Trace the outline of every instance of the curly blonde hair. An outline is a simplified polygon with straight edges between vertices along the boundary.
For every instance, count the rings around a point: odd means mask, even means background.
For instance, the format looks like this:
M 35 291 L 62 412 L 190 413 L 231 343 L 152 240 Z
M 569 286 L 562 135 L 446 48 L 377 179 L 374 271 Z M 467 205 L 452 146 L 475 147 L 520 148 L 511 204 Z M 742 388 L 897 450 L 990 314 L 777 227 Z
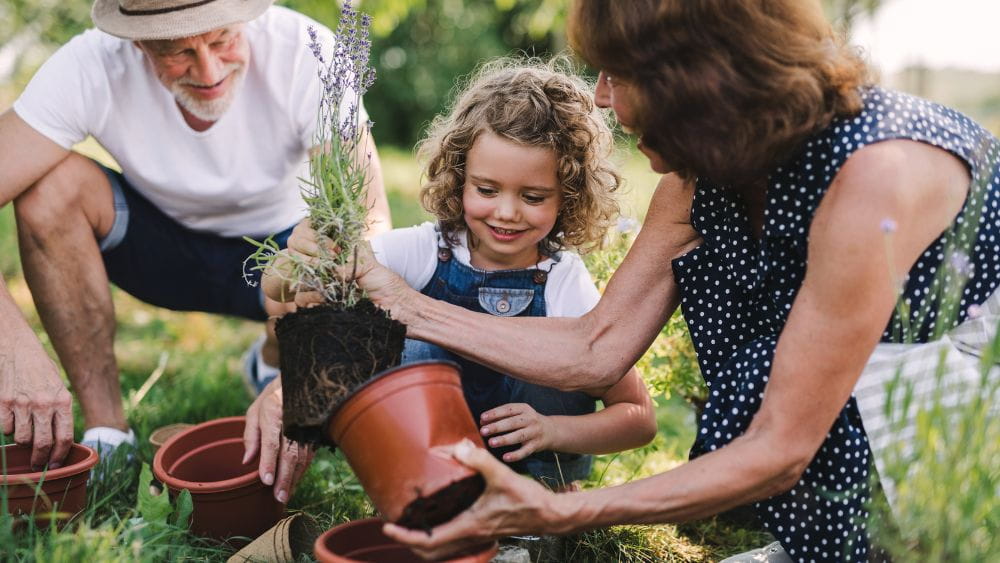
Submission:
M 581 78 L 560 69 L 570 64 L 563 57 L 546 63 L 536 59 L 503 58 L 486 63 L 474 72 L 446 115 L 439 115 L 430 125 L 426 136 L 417 146 L 418 159 L 425 164 L 426 181 L 420 193 L 423 206 L 438 219 L 443 236 L 451 244 L 457 244 L 458 233 L 466 229 L 462 199 L 465 177 L 466 157 L 479 135 L 486 131 L 526 146 L 552 148 L 557 156 L 557 176 L 562 188 L 562 199 L 556 223 L 550 232 L 539 244 L 539 251 L 545 256 L 566 248 L 585 253 L 601 246 L 606 232 L 620 211 L 614 194 L 622 180 L 610 160 L 613 149 L 613 137 L 604 114 L 595 105 L 591 87 Z

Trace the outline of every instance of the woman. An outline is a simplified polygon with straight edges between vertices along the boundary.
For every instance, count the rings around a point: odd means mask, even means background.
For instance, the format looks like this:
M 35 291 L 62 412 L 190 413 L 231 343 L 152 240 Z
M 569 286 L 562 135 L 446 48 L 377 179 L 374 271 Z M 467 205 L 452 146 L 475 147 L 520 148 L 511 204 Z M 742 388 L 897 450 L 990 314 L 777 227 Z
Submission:
M 408 335 L 450 347 L 458 353 L 534 383 L 574 390 L 615 383 L 606 373 L 623 373 L 639 358 L 678 305 L 682 305 L 710 393 L 689 463 L 667 472 L 617 487 L 556 495 L 510 473 L 484 451 L 460 444 L 454 456 L 485 474 L 488 491 L 469 511 L 428 534 L 387 525 L 385 532 L 433 557 L 490 538 L 527 532 L 564 533 L 621 523 L 673 522 L 705 517 L 749 502 L 793 559 L 868 559 L 867 505 L 872 454 L 852 391 L 877 342 L 891 340 L 904 326 L 915 341 L 926 341 L 966 318 L 964 308 L 951 318 L 936 318 L 934 279 L 949 267 L 945 255 L 955 248 L 971 248 L 972 276 L 962 290 L 963 305 L 983 303 L 1000 282 L 998 254 L 990 241 L 1000 227 L 998 141 L 962 115 L 930 103 L 865 85 L 865 67 L 852 51 L 837 43 L 816 0 L 634 0 L 578 0 L 571 11 L 569 35 L 574 48 L 601 73 L 596 93 L 598 103 L 613 110 L 624 127 L 639 136 L 639 148 L 664 177 L 653 196 L 642 231 L 596 308 L 581 319 L 490 319 L 428 299 L 370 261 L 358 271 L 372 298 L 408 327 Z M 899 290 L 910 305 L 906 319 L 894 310 Z

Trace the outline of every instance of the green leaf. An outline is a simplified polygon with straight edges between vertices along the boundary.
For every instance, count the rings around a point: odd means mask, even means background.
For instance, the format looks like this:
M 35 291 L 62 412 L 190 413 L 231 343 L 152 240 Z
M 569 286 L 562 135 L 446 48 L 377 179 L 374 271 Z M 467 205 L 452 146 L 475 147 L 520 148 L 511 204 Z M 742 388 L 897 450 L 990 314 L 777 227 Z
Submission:
M 193 503 L 191 494 L 189 490 L 185 489 L 180 492 L 176 499 L 176 504 L 173 521 L 174 525 L 184 528 L 189 528 L 191 517 L 193 510 Z
M 138 498 L 138 509 L 140 514 L 145 521 L 151 523 L 165 523 L 172 510 L 169 500 L 169 495 L 165 490 L 156 496 L 151 490 L 151 485 L 153 482 L 153 476 L 148 464 L 143 464 L 140 476 L 137 494 Z

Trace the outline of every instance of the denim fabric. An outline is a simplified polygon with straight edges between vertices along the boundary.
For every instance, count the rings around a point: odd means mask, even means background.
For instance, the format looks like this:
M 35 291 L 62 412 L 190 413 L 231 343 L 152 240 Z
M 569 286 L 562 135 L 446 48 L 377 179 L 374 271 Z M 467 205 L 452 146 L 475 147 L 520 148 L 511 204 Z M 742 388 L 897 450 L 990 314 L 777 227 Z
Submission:
M 438 253 L 439 263 L 430 281 L 422 290 L 422 294 L 478 312 L 502 316 L 546 316 L 544 294 L 546 275 L 539 269 L 484 271 L 462 264 L 454 259 L 447 248 Z M 403 354 L 403 363 L 432 359 L 445 359 L 456 362 L 460 366 L 464 395 L 477 425 L 483 412 L 507 403 L 526 403 L 543 415 L 580 415 L 595 412 L 595 398 L 581 392 L 566 392 L 521 381 L 461 357 L 433 344 L 407 338 Z M 592 459 L 589 455 L 569 454 L 546 451 L 535 453 L 523 460 L 510 464 L 516 471 L 528 474 L 553 487 L 589 476 Z M 497 458 L 517 447 L 489 448 Z
M 178 311 L 198 311 L 231 315 L 259 321 L 267 320 L 260 287 L 248 285 L 247 278 L 259 283 L 261 273 L 244 267 L 244 263 L 256 248 L 241 238 L 219 236 L 215 234 L 193 231 L 174 221 L 136 191 L 120 173 L 100 165 L 108 178 L 114 195 L 115 219 L 109 234 L 99 242 L 109 280 L 131 295 L 149 304 Z M 291 227 L 273 237 L 280 247 L 284 247 L 291 232 Z

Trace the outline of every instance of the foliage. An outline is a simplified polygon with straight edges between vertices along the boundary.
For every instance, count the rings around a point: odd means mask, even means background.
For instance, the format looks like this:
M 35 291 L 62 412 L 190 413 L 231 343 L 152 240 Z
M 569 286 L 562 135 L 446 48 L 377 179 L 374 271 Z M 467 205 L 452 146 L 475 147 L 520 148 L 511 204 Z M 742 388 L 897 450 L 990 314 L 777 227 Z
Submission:
M 357 245 L 363 240 L 367 224 L 368 204 L 366 194 L 371 156 L 368 140 L 370 123 L 361 123 L 360 103 L 350 95 L 362 96 L 374 82 L 375 74 L 369 63 L 370 43 L 369 39 L 370 15 L 356 12 L 347 4 L 342 9 L 330 62 L 325 60 L 316 30 L 310 29 L 310 47 L 319 64 L 319 73 L 323 88 L 313 150 L 309 160 L 310 178 L 300 178 L 303 199 L 307 207 L 310 224 L 320 238 L 318 256 L 306 258 L 296 254 L 279 252 L 277 244 L 271 239 L 262 244 L 246 239 L 258 245 L 258 251 L 249 259 L 256 262 L 255 269 L 266 270 L 280 255 L 282 262 L 270 272 L 282 277 L 297 290 L 320 292 L 327 302 L 353 306 L 364 294 L 351 275 L 345 279 L 337 273 L 354 259 Z M 346 117 L 341 114 L 344 101 L 349 99 Z
M 636 364 L 652 394 L 669 398 L 674 393 L 695 404 L 701 403 L 707 397 L 707 388 L 701 375 L 686 323 L 679 310 L 668 321 L 647 351 Z M 605 248 L 585 256 L 585 262 L 601 291 L 605 288 L 610 278 L 624 258 L 634 239 L 632 231 L 635 227 L 630 220 L 621 220 L 619 224 L 619 230 L 611 235 Z
M 935 366 L 934 381 L 918 382 L 902 377 L 904 367 L 900 365 L 895 378 L 887 384 L 884 411 L 894 440 L 885 454 L 883 480 L 893 483 L 894 506 L 884 498 L 873 499 L 869 524 L 881 547 L 887 550 L 893 561 L 982 561 L 985 554 L 1000 554 L 1000 407 L 1000 329 L 991 341 L 976 353 L 980 356 L 978 385 L 954 389 L 955 382 L 947 376 L 944 354 Z M 936 272 L 927 301 L 933 299 L 937 321 L 934 339 L 940 339 L 947 328 L 953 326 L 963 304 L 963 289 L 974 273 L 967 252 L 973 246 L 982 218 L 984 203 L 997 162 L 985 158 L 977 180 L 971 183 L 963 221 L 945 233 L 947 262 Z M 896 310 L 905 321 L 897 328 L 900 341 L 912 345 L 914 338 L 906 319 L 912 314 L 901 295 Z M 881 226 L 886 235 L 887 258 L 891 263 L 890 240 L 896 224 L 888 217 Z M 929 312 L 926 307 L 912 312 L 917 328 L 926 321 Z M 925 390 L 916 387 L 925 383 L 931 387 L 930 401 L 918 398 Z M 982 314 L 978 304 L 968 308 L 969 320 Z M 980 147 L 981 156 L 988 154 L 989 142 Z M 904 278 L 891 274 L 898 288 Z
M 828 18 L 848 36 L 851 32 L 858 17 L 864 15 L 873 15 L 882 5 L 882 0 L 823 0 L 823 6 Z
M 873 505 L 870 525 L 880 545 L 888 551 L 895 562 L 934 561 L 979 562 L 988 554 L 1000 554 L 1000 411 L 998 407 L 1000 378 L 996 374 L 996 363 L 1000 358 L 1000 340 L 995 340 L 985 355 L 980 386 L 966 391 L 971 400 L 956 407 L 948 407 L 938 394 L 929 406 L 921 407 L 910 403 L 913 391 L 912 385 L 901 385 L 888 395 L 887 404 L 896 406 L 892 420 L 900 430 L 907 419 L 916 419 L 916 431 L 914 437 L 889 452 L 885 476 L 895 483 L 895 511 L 882 499 Z

